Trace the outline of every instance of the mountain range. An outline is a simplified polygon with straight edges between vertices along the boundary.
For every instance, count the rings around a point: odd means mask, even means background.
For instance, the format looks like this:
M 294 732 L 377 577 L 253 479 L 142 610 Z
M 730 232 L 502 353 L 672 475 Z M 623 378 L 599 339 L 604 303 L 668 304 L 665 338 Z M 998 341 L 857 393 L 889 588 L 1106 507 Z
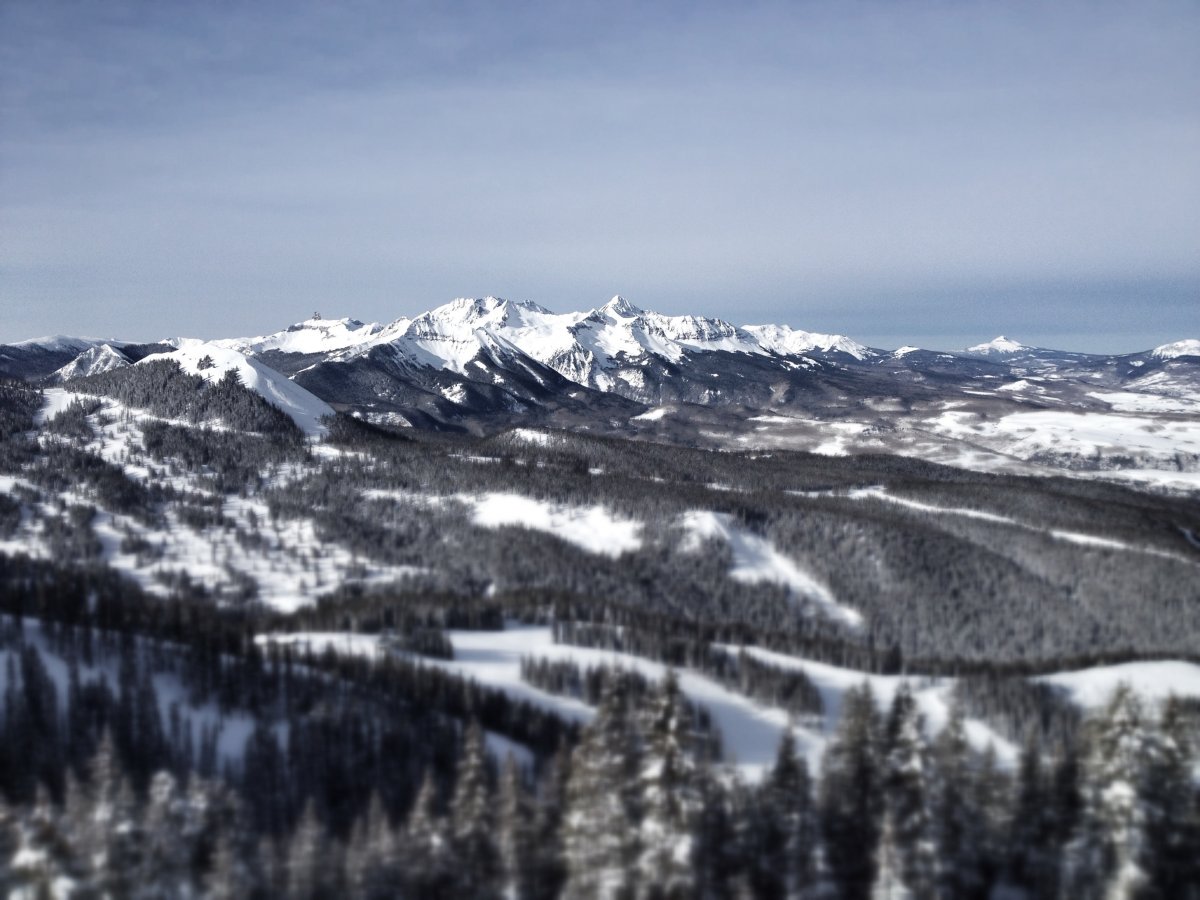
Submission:
M 530 302 L 490 297 L 457 299 L 432 310 L 384 324 L 314 316 L 272 334 L 204 341 L 174 337 L 154 344 L 60 336 L 0 346 L 0 374 L 48 384 L 68 382 L 153 359 L 175 359 L 189 372 L 216 379 L 233 367 L 247 384 L 289 413 L 309 434 L 321 430 L 321 418 L 337 410 L 385 425 L 485 433 L 523 424 L 632 435 L 716 447 L 783 447 L 831 452 L 880 451 L 917 454 L 952 463 L 964 460 L 964 445 L 1009 457 L 1019 437 L 1012 414 L 1047 413 L 1058 417 L 1048 424 L 1070 434 L 1015 454 L 1020 460 L 1082 468 L 1168 467 L 1190 472 L 1200 444 L 1191 426 L 1176 443 L 1148 441 L 1130 416 L 1166 416 L 1168 426 L 1189 426 L 1200 406 L 1200 340 L 1183 340 L 1133 354 L 1103 355 L 1027 346 L 1003 336 L 953 353 L 905 346 L 893 351 L 866 346 L 846 336 L 803 331 L 784 325 L 735 325 L 718 318 L 665 315 L 639 308 L 620 296 L 590 311 L 556 313 Z M 1060 418 L 1063 414 L 1104 416 L 1103 453 L 1077 440 L 1083 420 Z

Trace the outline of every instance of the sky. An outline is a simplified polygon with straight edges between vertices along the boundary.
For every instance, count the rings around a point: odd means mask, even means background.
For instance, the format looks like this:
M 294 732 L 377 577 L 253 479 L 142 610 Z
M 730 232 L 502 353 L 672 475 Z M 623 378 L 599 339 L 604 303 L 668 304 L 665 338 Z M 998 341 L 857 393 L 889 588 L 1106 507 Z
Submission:
M 78 2 L 0 1 L 0 342 L 60 332 L 145 340 L 181 335 L 209 338 L 274 332 L 313 313 L 387 322 L 463 296 L 498 295 L 563 311 L 593 308 L 619 292 L 643 308 L 847 334 L 873 346 L 961 347 L 1003 334 L 1030 344 L 1096 352 L 1132 352 L 1200 332 L 1200 3 L 1012 2 L 554 3 L 359 2 Z

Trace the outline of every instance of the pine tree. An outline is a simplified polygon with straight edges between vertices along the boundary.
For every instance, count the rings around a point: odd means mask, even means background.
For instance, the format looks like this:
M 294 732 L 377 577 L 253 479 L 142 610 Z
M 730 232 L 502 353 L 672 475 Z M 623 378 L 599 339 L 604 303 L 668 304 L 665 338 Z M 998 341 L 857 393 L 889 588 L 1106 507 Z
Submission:
M 830 875 L 840 895 L 850 900 L 863 900 L 869 896 L 876 874 L 874 855 L 880 834 L 881 806 L 878 737 L 878 716 L 869 683 L 846 692 L 841 722 L 825 753 L 820 791 L 820 813 Z
M 437 812 L 438 791 L 432 770 L 428 770 L 408 819 L 402 850 L 408 863 L 404 868 L 405 881 L 412 896 L 438 898 L 455 896 L 454 867 L 455 863 L 446 824 Z
M 930 825 L 928 787 L 928 764 L 924 734 L 911 689 L 905 681 L 896 692 L 887 722 L 883 785 L 885 809 L 891 829 L 890 837 L 900 862 L 899 876 L 912 894 L 919 897 L 932 896 L 936 879 L 936 856 Z
M 572 755 L 570 747 L 564 743 L 553 758 L 547 774 L 543 776 L 534 814 L 533 832 L 535 837 L 534 851 L 530 876 L 530 896 L 536 900 L 548 900 L 559 897 L 566 879 L 566 869 L 564 845 L 564 824 L 569 793 Z
M 1127 685 L 1120 685 L 1101 716 L 1092 723 L 1082 773 L 1082 808 L 1075 838 L 1068 847 L 1066 891 L 1075 896 L 1136 897 L 1146 893 L 1150 884 L 1150 813 L 1144 793 L 1147 770 L 1161 751 L 1147 730 L 1141 701 Z
M 505 897 L 523 900 L 534 896 L 534 871 L 536 854 L 532 804 L 516 758 L 509 754 L 500 777 L 500 816 L 498 821 L 501 893 Z
M 885 810 L 882 829 L 876 853 L 875 877 L 870 891 L 870 900 L 919 900 L 920 895 L 914 892 L 908 885 L 908 879 L 905 875 L 905 853 L 898 835 L 895 810 L 889 807 Z
M 1200 790 L 1193 776 L 1197 760 L 1181 705 L 1176 697 L 1172 696 L 1164 703 L 1156 732 L 1157 752 L 1147 759 L 1143 793 L 1147 809 L 1147 850 L 1152 896 L 1200 900 Z
M 695 890 L 694 857 L 700 807 L 697 766 L 693 753 L 688 712 L 675 673 L 667 673 L 653 700 L 640 778 L 643 813 L 640 830 L 640 854 L 637 865 L 640 895 L 648 897 L 671 898 L 691 897 Z
M 811 782 L 805 761 L 797 756 L 795 738 L 790 728 L 784 731 L 773 768 L 758 792 L 758 809 L 754 826 L 756 857 L 752 882 L 759 896 L 797 897 L 813 886 L 815 879 L 815 863 L 816 823 L 813 809 Z
M 191 836 L 186 829 L 186 808 L 174 778 L 168 772 L 159 772 L 153 778 L 149 788 L 144 815 L 144 843 L 142 863 L 137 879 L 140 888 L 152 895 L 169 896 L 173 888 L 188 881 L 191 877 L 189 852 Z
M 990 895 L 990 889 L 997 879 L 1006 859 L 1010 809 L 1011 784 L 1007 775 L 998 765 L 994 746 L 989 744 L 983 753 L 971 783 L 970 806 L 974 813 L 975 839 L 979 871 L 982 882 L 981 890 Z
M 638 740 L 625 678 L 617 678 L 608 686 L 595 720 L 587 730 L 573 757 L 563 829 L 564 852 L 567 869 L 566 896 L 603 899 L 632 897 L 635 890 L 634 867 L 639 855 Z
M 373 790 L 365 812 L 356 824 L 347 851 L 347 883 L 352 896 L 374 899 L 391 896 L 394 892 L 400 850 L 396 835 L 388 822 L 379 793 Z
M 452 845 L 456 861 L 455 866 L 458 896 L 465 898 L 489 898 L 498 896 L 499 870 L 499 852 L 495 839 L 495 819 L 488 767 L 489 763 L 483 730 L 474 720 L 467 730 L 465 745 L 460 758 L 458 775 L 451 810 Z
M 971 805 L 972 776 L 971 753 L 966 737 L 961 707 L 956 704 L 952 708 L 948 722 L 939 735 L 934 746 L 934 781 L 931 786 L 932 832 L 938 848 L 937 896 L 947 899 L 985 897 L 987 890 L 980 869 L 980 838 L 976 812 Z
M 1018 769 L 1015 803 L 1007 841 L 1008 847 L 1006 867 L 1008 881 L 1039 900 L 1051 900 L 1058 895 L 1058 873 L 1059 857 L 1049 791 L 1043 771 L 1039 745 L 1030 740 L 1023 749 Z
M 287 879 L 289 892 L 293 897 L 314 900 L 318 898 L 332 898 L 340 896 L 342 883 L 341 863 L 335 842 L 317 817 L 314 804 L 310 800 L 306 805 L 289 841 L 286 860 Z

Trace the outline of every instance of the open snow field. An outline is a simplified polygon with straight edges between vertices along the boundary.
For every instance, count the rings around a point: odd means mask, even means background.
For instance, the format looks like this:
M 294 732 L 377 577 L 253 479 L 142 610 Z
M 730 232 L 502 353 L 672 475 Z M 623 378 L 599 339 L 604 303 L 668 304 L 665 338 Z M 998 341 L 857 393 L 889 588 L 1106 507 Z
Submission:
M 731 654 L 743 649 L 754 658 L 774 666 L 802 671 L 819 690 L 826 711 L 822 722 L 793 722 L 786 711 L 760 703 L 725 687 L 705 675 L 685 669 L 677 670 L 681 690 L 689 699 L 708 710 L 722 737 L 726 764 L 748 781 L 757 782 L 771 769 L 784 729 L 792 728 L 800 752 L 815 770 L 840 719 L 845 693 L 867 683 L 881 712 L 886 712 L 902 682 L 908 681 L 928 731 L 936 735 L 949 720 L 954 679 L 868 674 L 758 648 L 717 645 Z M 500 690 L 515 700 L 529 702 L 569 720 L 587 724 L 594 716 L 594 709 L 578 700 L 546 692 L 521 680 L 520 665 L 523 658 L 572 661 L 584 667 L 606 665 L 623 667 L 656 681 L 666 676 L 667 666 L 632 654 L 554 643 L 551 628 L 519 626 L 500 631 L 447 631 L 456 657 L 452 660 L 419 658 L 420 662 Z M 1041 676 L 1035 679 L 1060 687 L 1071 701 L 1089 713 L 1103 708 L 1119 684 L 1126 683 L 1153 705 L 1172 695 L 1200 698 L 1200 665 L 1177 661 L 1123 664 Z M 381 652 L 378 638 L 372 635 L 311 632 L 258 637 L 260 643 L 277 642 L 310 647 L 315 653 L 329 646 L 341 652 L 375 657 Z M 992 748 L 1001 767 L 1013 768 L 1020 749 L 981 720 L 968 718 L 964 723 L 967 738 L 977 751 Z

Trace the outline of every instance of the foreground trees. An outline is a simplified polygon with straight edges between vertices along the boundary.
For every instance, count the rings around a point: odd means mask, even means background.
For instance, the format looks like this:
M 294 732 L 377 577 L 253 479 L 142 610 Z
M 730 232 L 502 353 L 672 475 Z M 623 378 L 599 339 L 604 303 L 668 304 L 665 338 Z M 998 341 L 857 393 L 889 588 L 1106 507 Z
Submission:
M 167 751 L 170 767 L 149 774 L 136 764 L 139 742 L 159 741 L 154 679 L 129 671 L 128 710 L 107 725 L 83 756 L 72 740 L 89 741 L 77 700 L 59 705 L 40 652 L 28 644 L 7 663 L 0 742 L 5 752 L 0 811 L 0 891 L 15 896 L 395 897 L 804 898 L 989 897 L 999 887 L 1021 897 L 1200 897 L 1198 794 L 1192 774 L 1196 759 L 1187 708 L 1174 700 L 1153 711 L 1124 687 L 1083 729 L 1079 744 L 1048 759 L 1030 744 L 1011 775 L 971 748 L 957 712 L 931 737 L 912 693 L 902 685 L 882 715 L 868 687 L 851 690 L 815 780 L 788 731 L 773 767 L 755 787 L 713 768 L 709 737 L 699 729 L 674 676 L 640 694 L 631 680 L 610 677 L 596 717 L 576 745 L 565 742 L 554 759 L 498 759 L 477 721 L 459 727 L 446 776 L 428 764 L 400 816 L 372 785 L 346 828 L 330 804 L 311 799 L 292 817 L 285 808 L 265 815 L 252 770 L 283 798 L 299 796 L 295 780 L 317 770 L 286 762 L 313 752 L 316 729 L 298 729 L 286 753 L 272 757 L 269 728 L 251 732 L 240 761 L 211 774 Z M 20 765 L 10 748 L 35 747 L 38 737 L 57 750 L 38 766 Z M 132 737 L 117 738 L 121 717 L 140 722 Z M 88 686 L 72 675 L 77 696 Z

